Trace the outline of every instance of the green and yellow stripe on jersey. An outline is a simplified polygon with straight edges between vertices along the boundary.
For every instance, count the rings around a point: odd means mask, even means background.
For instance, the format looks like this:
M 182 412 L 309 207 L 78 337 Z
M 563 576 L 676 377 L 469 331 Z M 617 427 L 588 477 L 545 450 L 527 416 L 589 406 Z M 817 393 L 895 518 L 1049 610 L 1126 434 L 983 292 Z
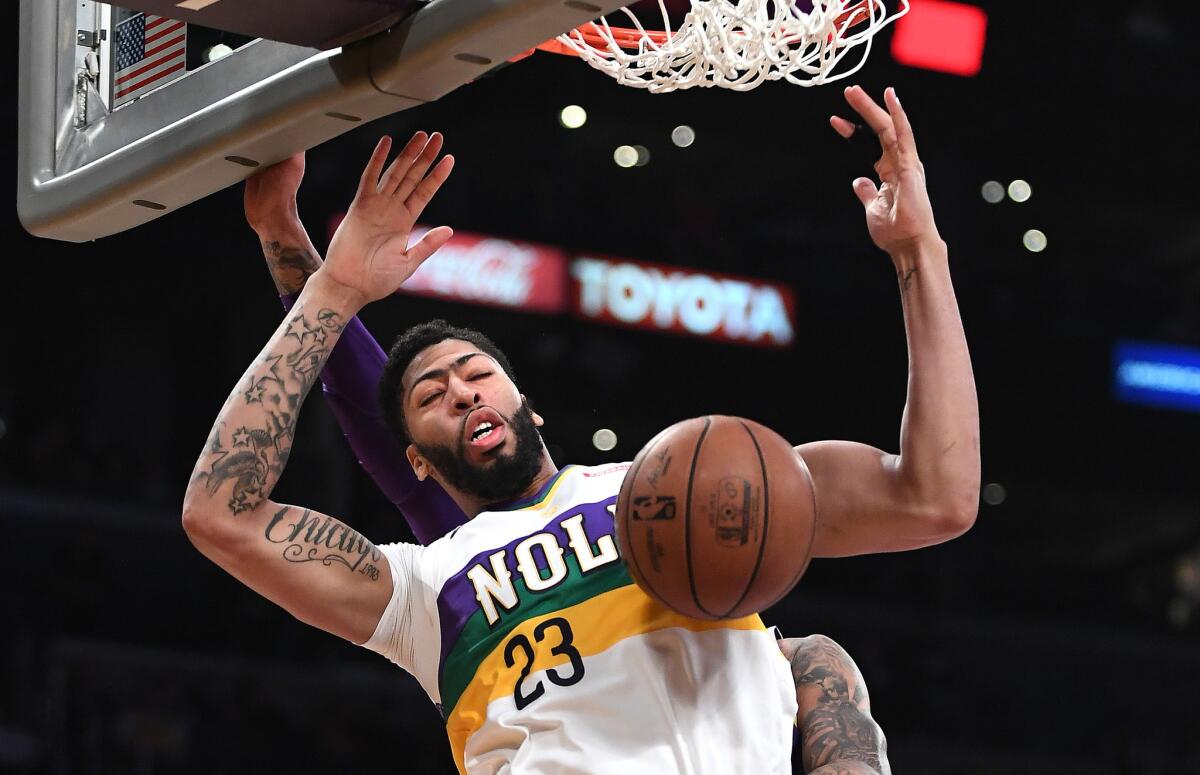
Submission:
M 584 670 L 588 659 L 623 641 L 672 627 L 697 632 L 712 630 L 765 630 L 758 615 L 727 621 L 706 621 L 688 618 L 658 604 L 636 586 L 614 550 L 612 510 L 616 495 L 594 503 L 574 504 L 562 511 L 553 496 L 573 469 L 564 469 L 532 499 L 500 510 L 545 510 L 547 519 L 542 529 L 476 555 L 444 583 L 437 598 L 441 627 L 440 696 L 454 758 L 460 771 L 464 772 L 464 750 L 470 736 L 484 725 L 490 703 L 514 695 L 519 678 L 552 669 L 569 679 L 576 668 L 570 662 L 582 658 Z M 495 583 L 505 591 L 491 602 L 490 615 L 481 604 L 482 592 L 477 584 L 481 567 L 491 578 L 508 576 Z M 548 558 L 546 548 L 560 547 L 562 560 Z M 522 548 L 526 566 L 518 564 L 517 550 Z M 536 558 L 536 571 L 527 566 L 531 557 Z M 542 549 L 535 553 L 527 549 L 534 543 Z

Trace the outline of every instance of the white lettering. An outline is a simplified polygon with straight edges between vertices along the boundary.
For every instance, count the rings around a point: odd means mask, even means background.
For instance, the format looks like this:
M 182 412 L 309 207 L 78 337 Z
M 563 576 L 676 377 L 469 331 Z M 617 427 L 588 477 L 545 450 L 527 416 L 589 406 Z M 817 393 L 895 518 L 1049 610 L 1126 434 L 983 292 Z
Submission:
M 703 336 L 713 333 L 721 326 L 726 314 L 726 303 L 723 288 L 715 281 L 706 275 L 693 275 L 685 283 L 679 299 L 679 318 L 684 327 L 692 333 Z
M 602 314 L 604 306 L 605 276 L 607 271 L 607 262 L 592 259 L 580 258 L 573 262 L 572 273 L 580 283 L 581 291 L 580 305 L 582 313 L 590 317 L 597 317 Z
M 482 565 L 477 564 L 467 572 L 467 577 L 471 579 L 476 591 L 476 597 L 490 626 L 498 620 L 499 616 L 495 603 L 498 602 L 508 611 L 518 604 L 517 594 L 504 560 L 506 551 L 502 549 L 488 557 L 493 571 L 489 574 Z
M 653 321 L 659 328 L 668 329 L 672 327 L 676 321 L 675 311 L 678 305 L 678 301 L 686 275 L 676 271 L 665 277 L 655 269 L 648 269 L 647 272 L 651 273 L 658 280 L 653 313 Z
M 514 551 L 517 562 L 517 569 L 521 572 L 527 588 L 531 591 L 541 591 L 557 585 L 564 579 L 567 573 L 567 567 L 563 557 L 563 552 L 554 535 L 545 533 L 530 536 L 517 545 Z M 550 573 L 548 578 L 542 579 L 532 551 L 534 546 L 540 546 L 546 558 Z
M 748 319 L 752 289 L 748 283 L 732 280 L 721 280 L 725 295 L 726 316 L 724 322 L 726 333 L 734 339 L 753 338 L 748 336 L 749 326 Z
M 599 553 L 594 553 L 594 548 L 584 530 L 583 525 L 584 518 L 581 513 L 559 523 L 569 536 L 569 544 L 575 554 L 582 572 L 586 573 L 592 570 L 617 560 L 618 555 L 614 541 L 611 535 L 603 535 L 597 540 L 595 549 L 599 549 Z M 611 508 L 615 511 L 615 503 Z
M 767 334 L 781 344 L 790 343 L 793 337 L 793 330 L 782 298 L 775 288 L 765 286 L 757 289 L 754 294 L 750 310 L 749 328 L 747 338 L 754 342 Z
M 635 323 L 644 319 L 650 311 L 654 295 L 654 278 L 640 268 L 631 264 L 620 264 L 609 271 L 607 282 L 607 299 L 609 310 L 617 319 L 627 323 Z
M 573 262 L 572 272 L 580 285 L 580 311 L 587 317 L 602 317 L 606 312 L 618 321 L 630 325 L 651 325 L 665 330 L 679 326 L 698 337 L 720 334 L 731 339 L 754 342 L 768 338 L 779 344 L 789 344 L 795 335 L 782 295 L 775 286 L 714 277 L 701 273 L 672 272 L 668 275 L 657 269 L 628 262 L 614 263 L 602 259 L 580 258 Z

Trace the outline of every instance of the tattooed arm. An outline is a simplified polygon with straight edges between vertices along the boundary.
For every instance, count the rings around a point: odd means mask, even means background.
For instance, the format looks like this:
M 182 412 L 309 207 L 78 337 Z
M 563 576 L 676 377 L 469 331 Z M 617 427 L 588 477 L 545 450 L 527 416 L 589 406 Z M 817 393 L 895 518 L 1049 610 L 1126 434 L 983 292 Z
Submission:
M 821 635 L 780 641 L 780 648 L 790 660 L 796 687 L 798 706 L 797 722 L 801 733 L 803 767 L 807 775 L 890 775 L 883 732 L 871 716 L 868 694 L 861 674 L 847 652 L 831 639 Z
M 223 405 L 185 494 L 183 524 L 189 538 L 200 551 L 252 589 L 288 610 L 299 619 L 357 643 L 368 640 L 391 594 L 390 573 L 377 548 L 346 525 L 331 517 L 271 501 L 269 496 L 287 462 L 301 405 L 352 311 L 354 303 L 329 282 L 313 281 Z
M 244 209 L 247 222 L 259 238 L 272 279 L 280 296 L 294 296 L 299 294 L 309 277 L 319 269 L 322 262 L 299 217 L 296 196 L 305 172 L 305 153 L 299 153 L 279 163 L 257 172 L 246 180 L 244 192 Z
M 377 388 L 387 356 L 357 316 L 350 318 L 337 348 L 333 350 L 320 376 L 326 401 L 361 466 L 404 516 L 418 541 L 427 545 L 467 520 L 461 509 L 431 477 L 420 482 L 406 462 L 404 450 L 382 418 L 377 401 Z M 247 221 L 259 237 L 267 264 L 285 307 L 289 310 L 310 276 L 320 268 L 322 262 L 298 215 L 296 195 L 304 175 L 304 154 L 299 154 L 256 173 L 245 182 L 245 210 Z
M 409 250 L 407 243 L 412 224 L 449 173 L 453 162 L 449 156 L 425 175 L 441 147 L 440 136 L 417 135 L 384 173 L 390 140 L 381 141 L 363 175 L 355 201 L 331 245 L 329 262 L 310 278 L 295 305 L 223 405 L 185 493 L 183 528 L 198 549 L 224 569 L 301 620 L 355 642 L 368 640 L 392 592 L 391 573 L 379 550 L 348 526 L 326 515 L 272 502 L 269 497 L 288 459 L 300 407 L 348 321 L 368 302 L 387 296 L 451 235 L 447 228 L 434 229 Z

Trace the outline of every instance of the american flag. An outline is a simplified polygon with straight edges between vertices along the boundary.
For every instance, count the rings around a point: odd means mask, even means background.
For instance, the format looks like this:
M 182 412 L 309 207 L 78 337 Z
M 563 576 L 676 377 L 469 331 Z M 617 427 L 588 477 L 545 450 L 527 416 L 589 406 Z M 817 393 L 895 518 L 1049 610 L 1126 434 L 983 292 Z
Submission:
M 115 56 L 114 105 L 121 105 L 183 74 L 186 63 L 187 25 L 183 22 L 151 14 L 139 13 L 117 24 L 117 50 Z

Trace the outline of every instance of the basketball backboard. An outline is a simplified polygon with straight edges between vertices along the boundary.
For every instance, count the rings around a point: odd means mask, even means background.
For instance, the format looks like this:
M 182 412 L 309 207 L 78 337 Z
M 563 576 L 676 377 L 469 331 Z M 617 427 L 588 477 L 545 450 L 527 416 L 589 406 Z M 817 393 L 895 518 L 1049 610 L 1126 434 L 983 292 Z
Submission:
M 217 60 L 189 69 L 173 59 L 119 85 L 117 75 L 130 56 L 117 43 L 117 26 L 130 21 L 143 35 L 164 33 L 154 47 L 167 47 L 180 36 L 176 24 L 145 29 L 155 21 L 92 0 L 20 0 L 20 36 L 18 210 L 23 226 L 34 235 L 79 242 L 114 234 L 149 221 L 244 179 L 256 169 L 317 145 L 361 124 L 438 98 L 551 37 L 620 7 L 621 0 L 433 0 L 385 31 L 343 47 L 322 50 L 256 39 Z M 161 79 L 142 83 L 166 70 Z

